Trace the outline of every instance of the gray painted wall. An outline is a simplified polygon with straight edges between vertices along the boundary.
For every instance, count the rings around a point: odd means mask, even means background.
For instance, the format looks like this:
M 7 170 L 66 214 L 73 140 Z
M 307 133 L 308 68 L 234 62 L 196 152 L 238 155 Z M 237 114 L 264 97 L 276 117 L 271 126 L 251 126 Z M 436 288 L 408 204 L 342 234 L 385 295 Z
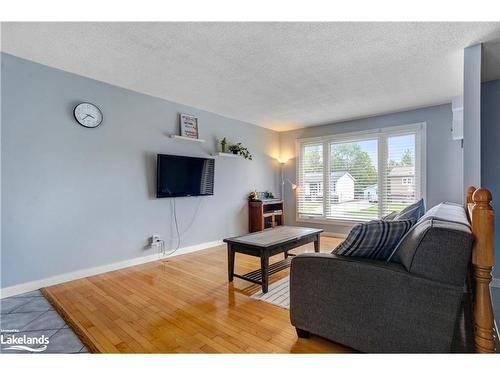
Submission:
M 470 186 L 481 187 L 481 43 L 464 49 L 464 136 L 463 145 L 464 149 L 463 156 L 463 164 L 464 176 L 463 187 L 464 191 Z
M 495 224 L 495 231 L 496 253 L 497 264 L 500 264 L 500 216 L 498 216 L 500 212 L 500 169 L 499 165 L 500 157 L 500 151 L 498 143 L 500 139 L 500 79 L 482 84 L 481 93 L 481 154 L 482 152 L 481 174 L 482 186 L 490 190 L 493 196 L 493 207 L 497 212 L 497 218 Z M 497 266 L 494 270 L 495 277 L 500 278 L 500 266 Z
M 206 156 L 215 151 L 218 137 L 226 136 L 232 141 L 242 141 L 254 155 L 253 162 L 239 158 L 216 158 L 215 195 L 211 197 L 176 198 L 183 247 L 247 232 L 247 195 L 252 189 L 278 191 L 278 164 L 273 158 L 279 153 L 279 136 L 275 132 L 203 111 L 124 89 L 41 65 L 2 53 L 2 151 L 2 221 L 1 286 L 6 287 L 81 269 L 153 254 L 146 245 L 149 235 L 158 234 L 167 239 L 170 247 L 175 246 L 171 206 L 172 199 L 154 199 L 156 153 Z M 104 115 L 104 123 L 98 129 L 86 129 L 76 124 L 72 116 L 72 109 L 79 101 L 90 101 L 100 106 Z M 200 137 L 208 141 L 203 144 L 169 139 L 166 134 L 178 133 L 178 112 L 188 113 L 199 117 Z
M 443 201 L 450 201 L 462 203 L 465 192 L 462 188 L 462 151 L 460 141 L 453 141 L 451 133 L 452 115 L 451 104 L 447 104 L 415 110 L 356 120 L 280 133 L 281 149 L 282 154 L 291 158 L 285 167 L 285 174 L 292 182 L 296 182 L 295 145 L 296 139 L 313 137 L 357 131 L 422 122 L 427 122 L 427 158 L 426 162 L 427 176 L 427 206 L 430 207 Z M 287 183 L 285 187 L 286 216 L 289 224 L 310 225 L 303 223 L 295 223 L 295 193 Z M 320 225 L 325 231 L 342 234 L 347 234 L 351 226 L 335 225 Z

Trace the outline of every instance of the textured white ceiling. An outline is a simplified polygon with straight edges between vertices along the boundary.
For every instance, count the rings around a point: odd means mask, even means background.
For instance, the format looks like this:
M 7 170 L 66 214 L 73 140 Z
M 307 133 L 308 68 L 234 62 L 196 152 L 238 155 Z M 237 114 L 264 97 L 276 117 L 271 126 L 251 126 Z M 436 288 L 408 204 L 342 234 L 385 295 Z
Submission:
M 2 23 L 2 51 L 81 75 L 277 130 L 285 130 L 448 102 L 462 91 L 463 48 L 472 44 L 500 38 L 500 23 Z

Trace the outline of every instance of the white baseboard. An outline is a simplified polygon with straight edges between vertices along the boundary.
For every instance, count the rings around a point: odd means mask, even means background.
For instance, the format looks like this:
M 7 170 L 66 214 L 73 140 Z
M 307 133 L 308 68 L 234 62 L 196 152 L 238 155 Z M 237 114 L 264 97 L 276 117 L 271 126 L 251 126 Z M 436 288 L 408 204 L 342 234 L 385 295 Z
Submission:
M 4 298 L 36 290 L 42 288 L 82 278 L 96 275 L 132 266 L 137 265 L 190 253 L 206 249 L 212 247 L 223 245 L 223 241 L 218 240 L 199 244 L 178 249 L 174 254 L 169 255 L 162 257 L 157 254 L 152 254 L 147 256 L 134 258 L 101 266 L 94 267 L 75 271 L 25 283 L 12 286 L 0 289 L 0 298 Z M 322 234 L 327 237 L 346 238 L 345 234 L 329 232 L 323 232 Z M 500 288 L 500 279 L 494 277 L 490 287 Z
M 62 274 L 39 280 L 37 280 L 0 289 L 0 298 L 4 298 L 36 290 L 42 288 L 82 278 L 96 275 L 124 268 L 176 256 L 194 252 L 212 247 L 218 246 L 224 243 L 221 241 L 212 241 L 182 248 L 180 248 L 173 254 L 162 257 L 158 254 L 154 254 L 130 259 L 101 266 L 93 267 Z

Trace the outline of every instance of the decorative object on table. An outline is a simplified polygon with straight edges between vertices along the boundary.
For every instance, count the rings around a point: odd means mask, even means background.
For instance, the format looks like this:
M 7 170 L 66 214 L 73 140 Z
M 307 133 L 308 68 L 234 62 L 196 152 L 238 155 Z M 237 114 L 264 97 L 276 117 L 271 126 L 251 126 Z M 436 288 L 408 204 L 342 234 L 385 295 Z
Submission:
M 257 196 L 259 200 L 274 200 L 276 199 L 273 193 L 268 191 L 263 191 L 265 192 L 257 192 Z
M 198 119 L 192 115 L 184 114 L 180 113 L 180 130 L 181 136 L 185 137 L 198 139 L 199 135 L 198 128 Z
M 254 191 L 252 192 L 251 192 L 248 198 L 249 200 L 254 201 L 273 200 L 277 201 L 277 200 L 272 192 L 268 191 L 260 192 Z
M 250 193 L 248 197 L 249 201 L 259 201 L 258 197 L 258 193 L 255 191 L 254 191 Z
M 265 191 L 264 193 L 265 199 L 275 199 L 275 197 L 273 193 L 268 191 Z
M 277 199 L 267 198 L 263 198 L 261 194 L 266 194 L 264 193 L 258 193 L 253 199 L 249 199 L 249 231 L 252 232 L 262 231 L 262 230 L 284 225 L 285 221 L 283 201 Z M 252 197 L 255 192 L 250 195 Z
M 96 128 L 102 123 L 103 117 L 102 113 L 96 105 L 89 103 L 84 102 L 79 104 L 74 108 L 73 113 L 75 120 L 82 126 L 88 128 Z
M 221 151 L 222 153 L 226 153 L 228 152 L 227 147 L 228 143 L 226 137 L 224 137 L 220 142 L 221 147 Z
M 246 159 L 251 160 L 252 160 L 252 156 L 251 154 L 246 147 L 242 146 L 242 143 L 240 142 L 229 146 L 229 151 L 230 151 L 234 154 L 239 155 Z

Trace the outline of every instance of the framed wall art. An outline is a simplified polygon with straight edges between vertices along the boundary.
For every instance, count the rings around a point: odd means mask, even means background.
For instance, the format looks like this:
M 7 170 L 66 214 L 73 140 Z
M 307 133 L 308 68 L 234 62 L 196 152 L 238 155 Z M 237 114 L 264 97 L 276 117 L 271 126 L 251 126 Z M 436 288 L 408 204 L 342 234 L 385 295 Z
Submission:
M 180 113 L 180 135 L 184 137 L 199 139 L 198 123 L 198 119 L 192 115 L 184 114 Z

